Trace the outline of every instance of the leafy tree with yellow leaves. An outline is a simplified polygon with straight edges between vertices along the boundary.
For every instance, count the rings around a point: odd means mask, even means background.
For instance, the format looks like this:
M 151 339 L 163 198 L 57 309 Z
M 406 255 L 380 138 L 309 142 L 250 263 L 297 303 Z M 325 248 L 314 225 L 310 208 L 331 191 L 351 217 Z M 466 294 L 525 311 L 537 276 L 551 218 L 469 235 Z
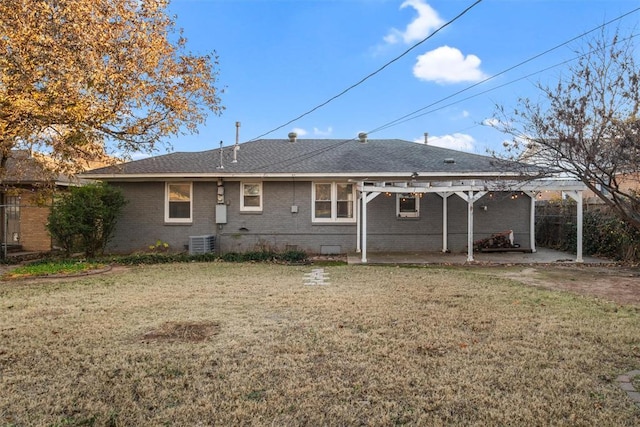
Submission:
M 166 9 L 169 0 L 1 0 L 0 5 L 0 180 L 13 150 L 26 149 L 47 153 L 54 160 L 46 162 L 47 168 L 70 175 L 79 171 L 89 162 L 111 153 L 119 153 L 125 157 L 136 152 L 151 152 L 160 144 L 166 145 L 167 136 L 196 132 L 208 113 L 221 114 L 220 90 L 216 88 L 218 77 L 218 59 L 215 54 L 197 55 L 188 51 L 185 39 Z

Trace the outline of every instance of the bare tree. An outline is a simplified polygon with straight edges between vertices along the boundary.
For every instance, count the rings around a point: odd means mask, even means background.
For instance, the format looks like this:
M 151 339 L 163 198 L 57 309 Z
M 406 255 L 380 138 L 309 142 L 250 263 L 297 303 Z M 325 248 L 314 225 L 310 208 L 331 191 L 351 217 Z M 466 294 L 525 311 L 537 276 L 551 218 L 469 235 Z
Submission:
M 520 98 L 515 109 L 508 113 L 502 105 L 497 107 L 497 119 L 492 126 L 512 136 L 512 140 L 504 143 L 508 156 L 549 168 L 580 180 L 620 216 L 636 228 L 640 230 L 640 195 L 638 191 L 640 172 L 640 72 L 634 59 L 637 52 L 632 36 L 622 38 L 618 30 L 611 36 L 604 31 L 592 39 L 578 53 L 578 58 L 554 87 L 538 83 L 537 87 L 542 95 L 539 100 Z
M 1 0 L 0 5 L 0 179 L 4 171 L 7 160 L 16 149 L 43 151 L 54 161 L 44 162 L 44 166 L 57 172 L 72 173 L 82 169 L 86 163 L 112 151 L 126 155 L 138 151 L 151 151 L 170 135 L 196 131 L 208 112 L 220 113 L 222 109 L 216 84 L 218 63 L 215 54 L 197 55 L 187 51 L 186 40 L 175 27 L 174 18 L 166 13 L 167 0 Z

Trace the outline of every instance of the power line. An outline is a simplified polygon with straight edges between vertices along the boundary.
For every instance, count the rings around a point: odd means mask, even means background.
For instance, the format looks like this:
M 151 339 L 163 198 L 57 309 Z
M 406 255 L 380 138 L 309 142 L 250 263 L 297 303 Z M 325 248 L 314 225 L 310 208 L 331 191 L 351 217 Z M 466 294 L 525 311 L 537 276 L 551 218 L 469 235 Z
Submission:
M 529 58 L 498 73 L 484 79 L 430 104 L 387 123 L 368 132 L 370 134 L 380 131 L 425 115 L 425 114 L 415 115 L 418 113 L 428 109 L 447 100 L 455 97 L 461 94 L 511 71 L 519 67 L 535 60 L 547 54 L 579 39 L 593 32 L 603 28 L 640 10 L 640 6 L 620 16 L 602 24 L 575 37 Z M 529 75 L 534 75 L 571 61 L 565 61 L 561 63 Z M 478 94 L 453 103 L 446 105 L 449 106 L 479 95 Z M 490 89 L 491 91 L 504 86 L 507 84 Z M 523 78 L 508 83 L 510 84 L 523 79 Z M 438 109 L 428 111 L 430 112 L 437 111 Z M 490 90 L 479 93 L 482 94 Z
M 469 6 L 455 17 L 447 22 L 423 39 L 410 47 L 398 56 L 389 61 L 379 68 L 352 85 L 348 87 L 341 92 L 318 105 L 283 124 L 250 140 L 251 141 L 257 140 L 276 131 L 281 129 L 310 114 L 345 94 L 363 83 L 403 57 L 416 48 L 434 36 L 439 32 L 460 18 L 483 0 L 476 0 L 473 4 Z
M 495 90 L 499 89 L 541 73 L 577 60 L 596 51 L 594 50 L 590 51 L 572 58 L 555 64 L 502 84 L 477 93 L 447 104 L 441 106 L 437 108 L 431 109 L 417 115 L 412 115 L 414 114 L 436 105 L 445 100 L 450 98 L 455 95 L 444 98 L 401 118 L 396 120 L 391 124 L 380 127 L 369 133 L 372 133 L 407 122 L 412 120 L 457 104 L 464 101 L 480 96 Z M 640 34 L 634 34 L 624 39 L 620 40 L 620 42 L 632 39 L 639 36 Z M 613 44 L 606 46 L 607 47 L 612 46 Z M 459 94 L 460 92 L 455 93 Z
M 487 93 L 520 81 L 583 57 L 585 54 L 561 62 L 500 85 L 439 107 L 431 110 L 425 111 L 426 110 L 495 78 L 532 61 L 557 49 L 581 38 L 597 30 L 601 29 L 634 13 L 640 11 L 640 6 L 620 16 L 602 24 L 554 47 L 546 50 L 527 59 L 496 74 L 445 97 L 417 110 L 367 132 L 368 135 L 423 116 L 470 99 Z M 328 151 L 355 140 L 355 138 L 350 138 L 335 143 L 312 151 L 277 162 L 279 164 L 292 164 L 309 159 Z M 290 122 L 250 141 L 258 139 L 291 123 Z M 466 9 L 464 13 L 479 2 L 478 2 Z M 639 35 L 635 34 L 626 39 L 630 39 Z M 424 110 L 424 113 L 416 115 Z M 267 168 L 266 164 L 263 168 Z
M 424 110 L 434 106 L 466 90 L 479 85 L 477 84 L 444 98 L 416 111 L 417 112 L 424 111 L 422 114 L 416 115 L 409 114 L 386 125 L 377 128 L 367 134 L 373 133 L 384 129 L 398 125 L 435 112 L 459 103 L 485 94 L 512 84 L 525 79 L 579 59 L 595 51 L 593 50 L 588 52 L 552 65 L 518 78 L 450 103 L 425 111 Z M 263 169 L 274 164 L 283 165 L 291 165 L 301 161 L 307 160 L 345 144 L 356 140 L 354 137 L 349 139 L 341 140 L 330 145 L 292 157 L 258 168 Z M 638 37 L 640 34 L 634 34 L 624 39 L 620 40 L 620 42 Z M 479 126 L 479 123 L 465 128 L 468 129 Z M 588 34 L 598 28 L 582 34 L 584 35 Z M 529 61 L 524 61 L 519 64 L 523 64 Z M 510 70 L 516 67 L 509 67 Z M 569 41 L 577 39 L 575 38 Z

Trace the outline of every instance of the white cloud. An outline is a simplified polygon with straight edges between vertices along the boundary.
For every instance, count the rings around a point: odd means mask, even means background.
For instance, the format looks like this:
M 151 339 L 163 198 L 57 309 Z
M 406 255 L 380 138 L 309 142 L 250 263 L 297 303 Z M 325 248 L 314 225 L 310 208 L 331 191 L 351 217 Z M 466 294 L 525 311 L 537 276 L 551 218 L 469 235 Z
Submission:
M 428 4 L 423 0 L 406 0 L 401 4 L 400 9 L 408 7 L 412 7 L 418 12 L 418 16 L 411 22 L 407 26 L 403 31 L 394 28 L 390 30 L 389 34 L 383 38 L 387 44 L 396 44 L 401 41 L 407 44 L 421 40 L 428 36 L 434 30 L 441 26 L 446 22 L 441 19 L 436 11 Z
M 298 137 L 301 137 L 307 135 L 308 133 L 305 129 L 301 128 L 294 128 L 290 131 L 296 133 Z
M 428 136 L 428 145 L 468 152 L 474 152 L 475 144 L 475 139 L 470 135 L 459 133 L 453 133 L 455 134 L 440 136 Z M 424 138 L 419 140 L 416 140 L 416 142 L 424 143 Z
M 486 126 L 495 127 L 501 125 L 501 121 L 499 119 L 495 118 L 487 118 L 482 121 L 482 125 Z
M 313 130 L 313 134 L 317 136 L 328 136 L 332 135 L 333 131 L 332 127 L 330 125 L 326 130 L 322 130 L 318 128 L 314 127 Z
M 432 81 L 443 84 L 449 83 L 470 82 L 477 82 L 487 77 L 480 69 L 481 60 L 475 55 L 470 54 L 465 57 L 459 49 L 447 46 L 443 46 L 419 56 L 413 70 L 414 76 L 421 80 Z

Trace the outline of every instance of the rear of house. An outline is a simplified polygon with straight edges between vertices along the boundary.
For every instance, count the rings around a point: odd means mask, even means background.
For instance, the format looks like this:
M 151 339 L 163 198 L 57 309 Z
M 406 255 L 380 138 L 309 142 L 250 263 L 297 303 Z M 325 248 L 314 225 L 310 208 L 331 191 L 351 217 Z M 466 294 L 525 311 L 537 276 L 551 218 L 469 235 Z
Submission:
M 463 251 L 469 248 L 469 241 L 512 229 L 516 243 L 531 249 L 532 215 L 536 194 L 529 183 L 537 171 L 520 164 L 498 162 L 492 158 L 399 140 L 302 140 L 292 138 L 281 140 L 260 140 L 198 153 L 173 153 L 87 172 L 82 177 L 106 181 L 122 190 L 128 201 L 108 250 L 123 253 L 144 250 L 159 240 L 168 243 L 173 251 L 189 250 L 196 238 L 214 236 L 216 252 L 242 252 L 266 247 L 277 250 L 298 249 L 311 253 L 333 254 L 360 251 L 363 244 L 371 251 L 405 252 L 410 251 Z

